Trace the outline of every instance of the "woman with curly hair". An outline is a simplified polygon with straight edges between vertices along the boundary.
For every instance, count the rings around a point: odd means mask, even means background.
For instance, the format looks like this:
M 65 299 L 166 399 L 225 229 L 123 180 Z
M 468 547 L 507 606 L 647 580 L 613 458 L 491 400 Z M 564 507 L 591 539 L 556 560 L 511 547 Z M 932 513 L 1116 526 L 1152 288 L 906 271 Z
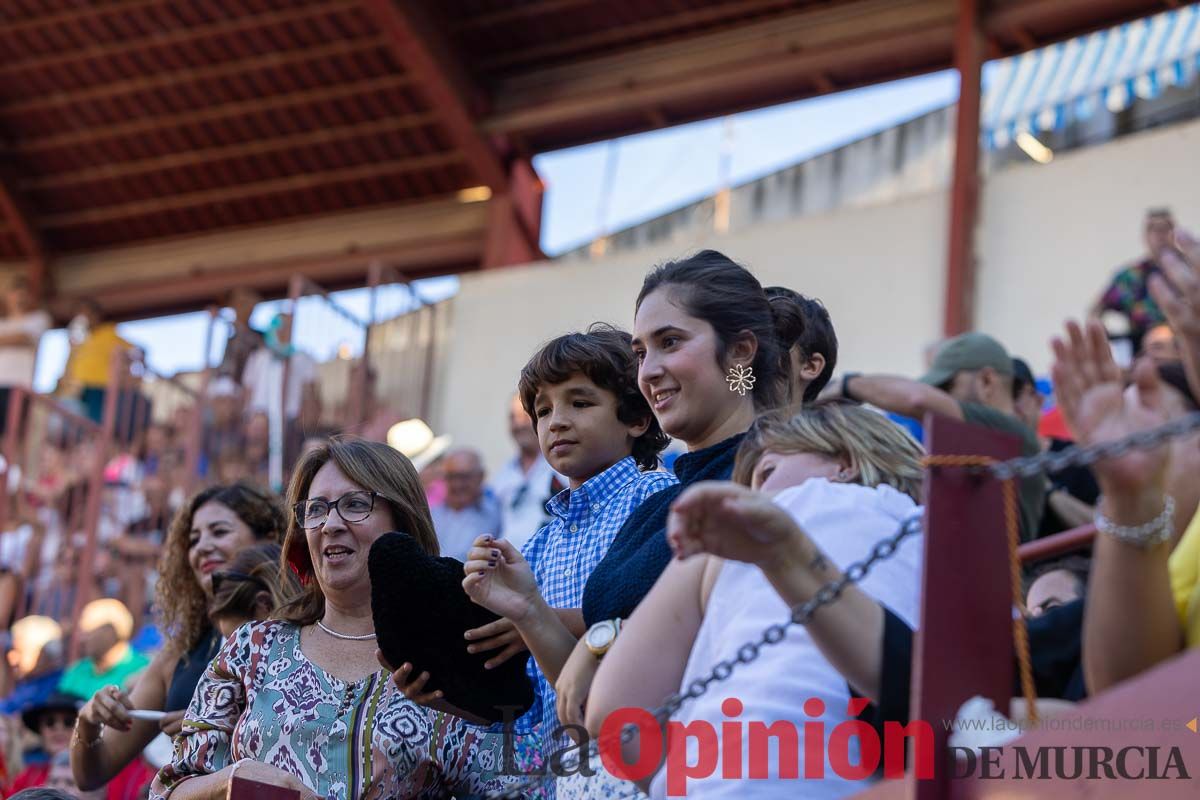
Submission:
M 79 713 L 71 748 L 72 768 L 79 788 L 86 791 L 103 786 L 129 765 L 160 731 L 172 736 L 179 731 L 183 713 L 207 664 L 219 650 L 223 639 L 210 623 L 209 614 L 213 596 L 213 575 L 230 563 L 241 550 L 263 541 L 280 542 L 286 525 L 283 509 L 275 498 L 243 484 L 211 486 L 192 497 L 177 514 L 168 533 L 160 561 L 156 600 L 167 642 L 128 694 L 113 685 L 96 692 Z M 160 721 L 135 720 L 128 712 L 134 709 L 167 712 Z

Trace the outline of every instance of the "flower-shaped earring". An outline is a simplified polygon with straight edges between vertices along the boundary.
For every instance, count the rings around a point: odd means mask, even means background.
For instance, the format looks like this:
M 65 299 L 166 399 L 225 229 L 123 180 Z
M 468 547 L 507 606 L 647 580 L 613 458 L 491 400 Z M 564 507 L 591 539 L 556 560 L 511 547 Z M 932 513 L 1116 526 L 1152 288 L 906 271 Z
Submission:
M 748 366 L 744 367 L 740 364 L 736 364 L 729 369 L 729 373 L 726 379 L 731 392 L 737 391 L 741 396 L 745 396 L 746 392 L 752 390 L 756 379 L 754 375 L 752 366 Z

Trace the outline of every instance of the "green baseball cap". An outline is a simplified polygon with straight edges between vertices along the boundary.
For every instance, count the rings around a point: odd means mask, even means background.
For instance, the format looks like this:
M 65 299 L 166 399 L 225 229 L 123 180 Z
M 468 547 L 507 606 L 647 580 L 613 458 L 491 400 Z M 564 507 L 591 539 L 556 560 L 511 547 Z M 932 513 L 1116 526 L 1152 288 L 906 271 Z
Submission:
M 930 370 L 920 378 L 921 382 L 935 386 L 941 386 L 951 381 L 958 372 L 978 370 L 989 366 L 1000 374 L 1010 376 L 1014 374 L 1013 362 L 1007 351 L 997 340 L 983 333 L 972 332 L 959 335 L 943 343 L 939 349 Z

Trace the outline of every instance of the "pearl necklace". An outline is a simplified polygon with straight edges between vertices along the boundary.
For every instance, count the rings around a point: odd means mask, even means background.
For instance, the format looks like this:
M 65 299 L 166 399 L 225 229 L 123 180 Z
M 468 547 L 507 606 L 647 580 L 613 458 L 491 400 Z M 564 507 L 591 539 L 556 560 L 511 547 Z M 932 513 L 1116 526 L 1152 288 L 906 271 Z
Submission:
M 375 639 L 377 634 L 373 633 L 362 635 L 349 635 L 337 632 L 329 628 L 321 621 L 317 619 L 316 624 L 321 630 L 338 639 L 352 641 L 362 641 Z

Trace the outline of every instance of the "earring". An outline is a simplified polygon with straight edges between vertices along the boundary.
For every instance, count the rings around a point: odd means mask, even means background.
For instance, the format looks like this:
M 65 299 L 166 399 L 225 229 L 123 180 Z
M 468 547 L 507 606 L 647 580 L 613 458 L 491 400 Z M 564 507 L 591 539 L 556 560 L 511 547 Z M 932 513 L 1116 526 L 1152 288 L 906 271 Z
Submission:
M 745 396 L 746 392 L 753 389 L 756 379 L 754 375 L 752 366 L 744 366 L 736 364 L 729 369 L 729 373 L 726 379 L 731 392 L 737 391 L 741 396 Z

